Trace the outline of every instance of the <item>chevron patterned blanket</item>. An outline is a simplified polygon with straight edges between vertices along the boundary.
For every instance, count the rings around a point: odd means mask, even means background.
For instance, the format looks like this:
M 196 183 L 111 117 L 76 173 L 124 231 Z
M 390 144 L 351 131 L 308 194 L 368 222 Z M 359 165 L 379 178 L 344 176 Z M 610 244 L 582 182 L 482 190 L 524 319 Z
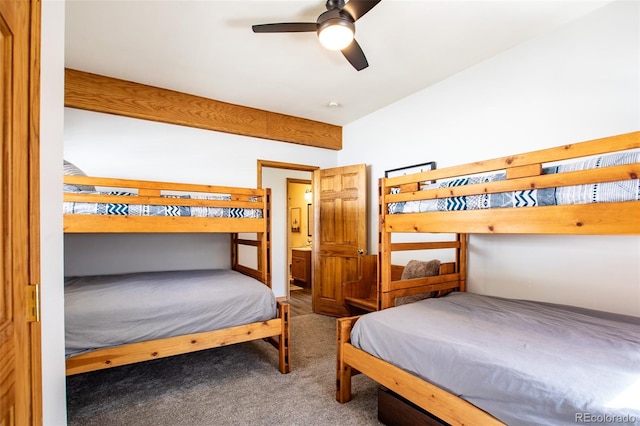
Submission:
M 143 216 L 172 216 L 195 217 L 243 218 L 262 218 L 262 209 L 218 207 L 185 206 L 175 205 L 155 205 L 108 203 L 64 202 L 63 209 L 64 214 L 120 215 Z M 168 198 L 192 198 L 214 200 L 231 200 L 230 196 L 221 195 L 207 196 L 196 196 L 183 195 L 179 196 L 165 196 Z M 136 194 L 122 192 L 94 192 L 97 194 L 101 194 L 127 196 L 131 196 Z
M 421 200 L 393 203 L 388 204 L 389 214 L 416 213 L 435 211 L 469 210 L 482 209 L 558 205 L 580 204 L 629 201 L 640 200 L 640 179 L 634 179 L 625 181 L 601 183 L 553 188 L 535 189 L 489 194 L 454 197 L 439 199 Z M 640 162 L 640 152 L 629 152 L 618 154 L 610 154 L 578 162 L 543 168 L 543 174 L 549 174 L 611 166 L 636 163 Z M 506 176 L 503 172 L 491 175 L 466 177 L 440 181 L 426 186 L 422 190 L 443 188 L 505 180 Z M 400 193 L 399 188 L 391 193 Z

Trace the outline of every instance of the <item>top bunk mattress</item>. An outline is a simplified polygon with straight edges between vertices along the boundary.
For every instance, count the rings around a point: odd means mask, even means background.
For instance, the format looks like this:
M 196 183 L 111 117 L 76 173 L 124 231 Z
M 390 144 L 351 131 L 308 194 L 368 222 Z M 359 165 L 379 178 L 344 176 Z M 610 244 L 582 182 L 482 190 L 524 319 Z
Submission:
M 208 217 L 213 218 L 263 218 L 262 209 L 200 206 L 170 205 L 153 205 L 121 203 L 63 202 L 63 214 L 113 215 L 152 216 Z M 223 195 L 195 196 L 190 195 L 170 196 L 164 194 L 163 198 L 195 199 L 202 200 L 231 200 L 231 196 Z M 85 194 L 127 196 L 136 196 L 132 193 L 111 191 L 107 192 L 83 191 L 78 193 Z
M 639 424 L 640 413 L 640 318 L 538 302 L 504 299 L 467 293 L 453 293 L 445 297 L 429 299 L 364 315 L 356 322 L 351 335 L 352 345 L 424 379 L 488 412 L 506 424 L 521 425 L 573 425 L 581 419 L 603 419 L 602 423 L 622 423 Z
M 68 356 L 91 350 L 136 342 L 220 329 L 272 319 L 277 316 L 276 299 L 271 289 L 259 281 L 233 270 L 217 269 L 209 270 L 174 271 L 74 277 L 65 277 L 65 320 L 66 352 Z
M 419 213 L 437 211 L 451 211 L 519 207 L 527 207 L 633 201 L 640 200 L 640 179 L 630 179 L 630 180 L 553 188 L 528 189 L 526 190 L 422 200 L 388 203 L 388 214 Z M 551 174 L 621 165 L 640 163 L 640 152 L 627 152 L 594 157 L 587 160 L 543 168 L 541 174 Z M 448 179 L 425 185 L 420 190 L 426 190 L 455 187 L 474 184 L 479 184 L 506 180 L 505 172 L 494 174 Z M 395 194 L 400 193 L 400 188 L 392 188 L 391 193 Z

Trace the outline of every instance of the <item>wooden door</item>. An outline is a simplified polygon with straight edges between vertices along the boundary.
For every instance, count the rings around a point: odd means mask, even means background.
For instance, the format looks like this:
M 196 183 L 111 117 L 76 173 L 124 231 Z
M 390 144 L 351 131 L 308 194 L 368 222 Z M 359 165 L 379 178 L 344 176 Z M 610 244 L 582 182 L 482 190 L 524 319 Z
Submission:
M 336 168 L 316 170 L 313 177 L 314 217 L 314 234 L 313 285 L 313 310 L 317 313 L 335 316 L 344 316 L 349 314 L 343 304 L 342 282 L 358 279 L 359 255 L 366 252 L 367 244 L 367 203 L 366 166 L 361 164 Z
M 0 279 L 2 283 L 0 294 L 0 425 L 41 425 L 40 329 L 37 319 L 37 305 L 28 302 L 37 300 L 36 284 L 39 273 L 38 171 L 39 90 L 40 1 L 1 1 L 0 6 L 0 125 L 1 148 L 0 175 L 0 220 L 2 231 Z

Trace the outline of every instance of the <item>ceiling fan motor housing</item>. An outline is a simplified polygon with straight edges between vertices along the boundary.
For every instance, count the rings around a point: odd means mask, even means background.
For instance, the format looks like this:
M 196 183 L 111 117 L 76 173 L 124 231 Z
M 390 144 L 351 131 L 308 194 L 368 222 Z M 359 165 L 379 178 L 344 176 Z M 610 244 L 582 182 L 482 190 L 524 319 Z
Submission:
M 348 13 L 341 10 L 335 9 L 325 11 L 322 15 L 318 16 L 318 35 L 324 29 L 332 25 L 341 25 L 346 27 L 350 29 L 352 33 L 356 33 L 356 27 L 353 18 Z
M 338 25 L 344 26 L 350 29 L 353 34 L 355 34 L 355 26 L 353 18 L 348 13 L 337 9 L 333 9 L 328 11 L 321 14 L 318 18 L 317 22 L 318 26 L 317 30 L 318 36 L 323 30 L 329 26 Z

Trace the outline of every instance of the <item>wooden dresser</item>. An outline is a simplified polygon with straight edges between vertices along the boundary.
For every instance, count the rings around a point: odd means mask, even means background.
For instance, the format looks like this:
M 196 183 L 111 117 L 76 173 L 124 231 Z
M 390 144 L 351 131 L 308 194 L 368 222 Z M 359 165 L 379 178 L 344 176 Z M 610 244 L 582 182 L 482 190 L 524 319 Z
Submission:
M 292 257 L 291 274 L 293 279 L 293 283 L 302 287 L 311 288 L 311 283 L 312 277 L 311 273 L 312 269 L 311 253 L 311 249 L 292 249 Z

